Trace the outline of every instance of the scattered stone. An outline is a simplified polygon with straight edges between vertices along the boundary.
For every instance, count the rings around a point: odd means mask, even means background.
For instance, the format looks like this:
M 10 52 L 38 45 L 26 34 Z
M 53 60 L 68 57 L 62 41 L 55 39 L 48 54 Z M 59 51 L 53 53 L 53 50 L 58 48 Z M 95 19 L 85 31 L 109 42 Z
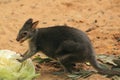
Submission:
M 52 21 L 56 21 L 56 19 L 52 19 Z
M 25 6 L 23 5 L 25 4 L 20 4 L 21 7 Z
M 96 20 L 93 22 L 97 23 L 99 21 Z
M 100 39 L 99 35 L 98 37 L 95 38 Z
M 74 22 L 76 20 L 72 19 L 68 19 L 67 21 L 70 22 Z
M 86 32 L 89 32 L 95 29 L 94 27 L 87 29 Z
M 42 24 L 47 24 L 47 22 L 43 22 Z

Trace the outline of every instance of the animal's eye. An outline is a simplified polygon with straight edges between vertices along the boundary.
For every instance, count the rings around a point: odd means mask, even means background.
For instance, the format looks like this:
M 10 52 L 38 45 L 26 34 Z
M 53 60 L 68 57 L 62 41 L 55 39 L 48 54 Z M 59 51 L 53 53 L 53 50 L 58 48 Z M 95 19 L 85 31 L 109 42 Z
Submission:
M 26 36 L 27 34 L 27 32 L 23 32 L 22 35 L 22 36 Z

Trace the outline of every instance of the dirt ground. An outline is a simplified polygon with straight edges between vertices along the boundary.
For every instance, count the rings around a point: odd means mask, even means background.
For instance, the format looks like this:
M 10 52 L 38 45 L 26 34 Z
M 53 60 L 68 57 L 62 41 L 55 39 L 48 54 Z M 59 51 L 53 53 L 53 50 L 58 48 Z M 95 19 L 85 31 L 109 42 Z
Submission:
M 116 41 L 120 38 L 120 0 L 0 0 L 0 49 L 7 49 L 15 51 L 19 53 L 24 53 L 27 48 L 27 42 L 22 43 L 24 44 L 18 44 L 20 43 L 16 42 L 16 37 L 19 30 L 22 26 L 25 21 L 29 18 L 33 18 L 35 20 L 33 21 L 39 20 L 39 24 L 38 26 L 39 28 L 43 27 L 47 27 L 55 25 L 62 25 L 66 24 L 73 27 L 80 29 L 84 31 L 89 31 L 87 32 L 86 32 L 90 38 L 97 54 L 120 54 L 120 42 Z M 45 65 L 41 65 L 42 69 L 40 78 L 37 80 L 68 80 L 70 79 L 66 79 L 64 75 L 60 76 L 54 75 L 50 73 L 54 71 L 54 67 L 50 67 Z M 105 77 L 98 74 L 97 75 L 93 75 L 88 78 L 84 79 L 80 79 L 83 80 L 110 80 L 109 78 L 105 78 Z

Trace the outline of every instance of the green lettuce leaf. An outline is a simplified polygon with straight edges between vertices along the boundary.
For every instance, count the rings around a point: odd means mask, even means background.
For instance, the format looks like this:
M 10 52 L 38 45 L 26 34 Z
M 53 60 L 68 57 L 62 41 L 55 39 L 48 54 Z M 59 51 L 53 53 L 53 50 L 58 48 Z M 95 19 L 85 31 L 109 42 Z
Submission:
M 29 59 L 25 61 L 22 63 L 19 62 L 15 59 L 21 58 L 19 54 L 15 54 L 17 53 L 9 50 L 0 50 L 0 80 L 33 80 L 40 74 L 36 74 L 35 72 L 35 68 L 33 64 L 31 59 Z

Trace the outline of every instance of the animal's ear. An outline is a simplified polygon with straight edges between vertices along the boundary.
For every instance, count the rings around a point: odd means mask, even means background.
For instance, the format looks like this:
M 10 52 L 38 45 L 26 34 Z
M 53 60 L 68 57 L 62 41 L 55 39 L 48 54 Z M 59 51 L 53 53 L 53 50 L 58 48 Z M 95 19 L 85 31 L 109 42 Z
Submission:
M 32 23 L 32 28 L 36 28 L 37 24 L 38 26 L 39 21 L 34 21 L 36 22 Z
M 34 19 L 30 18 L 24 23 L 29 24 L 30 24 L 34 21 L 32 20 Z

